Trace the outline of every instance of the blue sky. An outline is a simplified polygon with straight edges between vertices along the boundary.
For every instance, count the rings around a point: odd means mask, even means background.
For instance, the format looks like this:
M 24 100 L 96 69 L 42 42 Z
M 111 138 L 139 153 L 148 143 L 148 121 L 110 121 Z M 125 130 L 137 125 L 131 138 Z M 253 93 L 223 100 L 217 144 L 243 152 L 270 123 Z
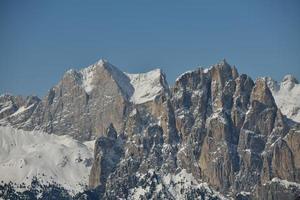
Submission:
M 232 65 L 236 65 L 240 73 L 247 73 L 254 79 L 259 76 L 270 76 L 280 81 L 285 74 L 290 73 L 300 79 L 300 1 L 296 0 L 234 1 L 219 1 L 215 0 L 199 1 L 92 1 L 75 0 L 71 1 L 30 1 L 1 0 L 0 8 L 0 93 L 8 92 L 14 94 L 28 95 L 33 94 L 44 96 L 49 88 L 57 83 L 67 69 L 72 68 L 78 69 L 93 63 L 101 58 L 105 58 L 122 70 L 128 72 L 143 72 L 159 67 L 167 74 L 168 82 L 172 85 L 177 76 L 183 72 L 200 66 L 209 66 L 224 58 Z

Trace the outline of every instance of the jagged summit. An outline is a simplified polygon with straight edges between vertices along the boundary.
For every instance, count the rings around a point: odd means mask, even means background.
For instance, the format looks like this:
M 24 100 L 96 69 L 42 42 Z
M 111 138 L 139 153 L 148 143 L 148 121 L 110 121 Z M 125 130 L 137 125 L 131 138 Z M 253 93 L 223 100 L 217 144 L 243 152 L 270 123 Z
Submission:
M 216 76 L 222 77 L 226 76 L 228 77 L 235 78 L 238 76 L 238 72 L 235 66 L 231 66 L 226 60 L 225 58 L 217 63 L 208 67 L 204 67 L 200 66 L 197 68 L 193 70 L 190 70 L 179 75 L 175 82 L 176 83 L 180 81 L 181 79 L 185 79 L 193 74 L 200 74 L 198 73 L 207 74 L 213 74 L 211 73 L 217 74 L 215 73 L 220 74 Z
M 216 64 L 213 66 L 230 66 L 225 58 L 224 58 Z

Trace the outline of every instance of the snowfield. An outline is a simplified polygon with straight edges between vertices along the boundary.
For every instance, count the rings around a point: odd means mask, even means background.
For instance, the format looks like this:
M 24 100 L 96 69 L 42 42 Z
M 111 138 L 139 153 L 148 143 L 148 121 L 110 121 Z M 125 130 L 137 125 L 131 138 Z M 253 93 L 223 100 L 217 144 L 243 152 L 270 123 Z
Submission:
M 27 131 L 19 130 L 9 127 L 0 127 L 0 182 L 7 183 L 11 181 L 18 184 L 25 183 L 25 185 L 29 185 L 33 177 L 37 177 L 42 184 L 53 183 L 59 184 L 74 194 L 84 190 L 88 184 L 89 173 L 92 165 L 94 141 L 90 141 L 82 143 L 67 136 L 58 136 L 36 131 Z

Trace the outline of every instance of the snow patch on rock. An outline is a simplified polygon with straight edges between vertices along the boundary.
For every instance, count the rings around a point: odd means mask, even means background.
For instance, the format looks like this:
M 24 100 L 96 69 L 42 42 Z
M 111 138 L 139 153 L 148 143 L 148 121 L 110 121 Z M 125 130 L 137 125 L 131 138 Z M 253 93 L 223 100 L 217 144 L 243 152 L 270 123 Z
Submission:
M 295 121 L 300 122 L 300 85 L 297 80 L 293 76 L 289 75 L 286 75 L 280 84 L 270 78 L 266 78 L 269 87 L 271 91 L 277 105 L 283 114 L 292 119 Z
M 93 90 L 94 86 L 92 83 L 94 75 L 95 65 L 92 65 L 92 66 L 82 69 L 80 72 L 82 76 L 82 85 L 87 94 L 88 94 Z
M 286 180 L 280 179 L 277 177 L 274 178 L 270 181 L 274 183 L 280 183 L 278 184 L 282 185 L 287 189 L 290 187 L 295 187 L 300 188 L 300 184 L 295 182 L 291 182 Z
M 134 93 L 131 97 L 131 101 L 135 104 L 141 104 L 146 102 L 151 101 L 163 90 L 163 86 L 161 82 L 162 74 L 161 70 L 160 69 L 156 69 L 146 73 L 134 74 L 125 73 L 130 78 L 130 82 L 134 89 Z
M 33 104 L 29 105 L 28 107 L 22 106 L 15 112 L 10 116 L 15 116 L 22 113 L 27 110 L 33 107 L 35 105 Z

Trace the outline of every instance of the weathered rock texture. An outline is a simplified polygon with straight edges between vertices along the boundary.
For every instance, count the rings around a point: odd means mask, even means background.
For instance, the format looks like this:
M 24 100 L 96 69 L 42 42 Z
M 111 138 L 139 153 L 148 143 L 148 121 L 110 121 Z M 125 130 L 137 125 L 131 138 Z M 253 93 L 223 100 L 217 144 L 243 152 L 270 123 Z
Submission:
M 4 96 L 0 98 L 1 108 L 8 108 L 0 113 L 1 123 L 27 129 L 40 128 L 51 133 L 68 134 L 83 140 L 96 136 L 94 163 L 90 174 L 90 188 L 95 190 L 100 199 L 205 199 L 235 198 L 240 199 L 294 199 L 300 195 L 300 125 L 284 116 L 278 108 L 272 95 L 269 82 L 263 78 L 254 81 L 247 75 L 239 75 L 235 67 L 231 67 L 225 60 L 207 69 L 200 68 L 182 75 L 176 81 L 174 86 L 170 91 L 162 74 L 159 82 L 162 88 L 151 100 L 141 103 L 135 103 L 130 100 L 134 90 L 127 76 L 108 63 L 102 62 L 84 70 L 93 70 L 93 77 L 89 85 L 82 82 L 87 73 L 72 71 L 68 71 L 59 84 L 50 90 L 48 95 L 41 101 L 36 98 L 29 98 L 25 101 L 16 97 Z M 13 119 L 13 114 L 23 105 L 27 108 L 34 105 L 23 118 Z

